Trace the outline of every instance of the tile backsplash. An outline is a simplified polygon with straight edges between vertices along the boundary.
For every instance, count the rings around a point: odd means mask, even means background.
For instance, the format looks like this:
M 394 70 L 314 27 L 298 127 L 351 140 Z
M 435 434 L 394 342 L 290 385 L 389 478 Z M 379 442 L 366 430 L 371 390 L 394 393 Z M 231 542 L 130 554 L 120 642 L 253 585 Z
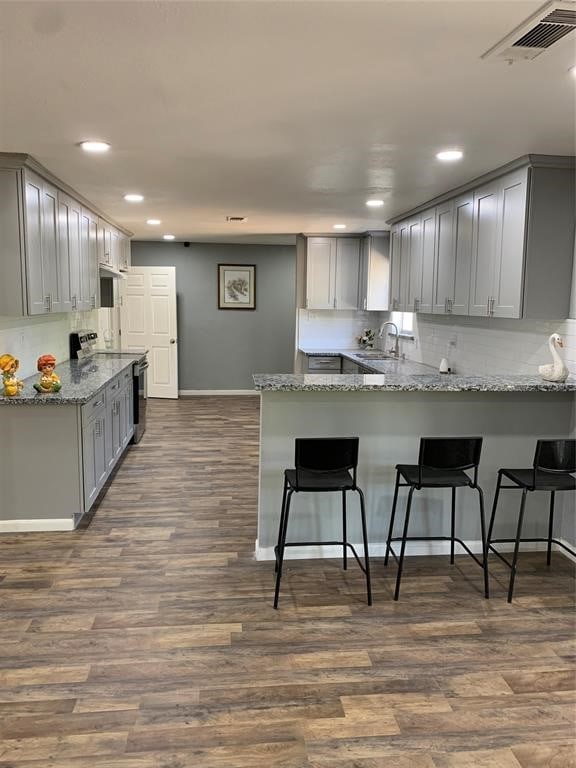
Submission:
M 95 327 L 97 320 L 95 311 L 48 316 L 15 318 L 11 317 L 0 317 L 0 355 L 6 353 L 12 354 L 20 360 L 19 377 L 24 378 L 33 375 L 37 372 L 36 363 L 39 356 L 45 353 L 52 353 L 60 362 L 69 359 L 69 331 L 85 328 Z
M 462 317 L 454 318 L 416 315 L 414 325 L 414 341 L 403 339 L 400 346 L 407 358 L 437 367 L 442 358 L 447 358 L 450 366 L 458 373 L 501 373 L 538 374 L 538 366 L 552 361 L 548 346 L 548 339 L 551 333 L 559 333 L 563 338 L 565 346 L 563 356 L 567 366 L 572 374 L 576 374 L 576 319 L 549 321 L 512 320 Z
M 371 328 L 377 332 L 381 324 L 387 317 L 387 313 L 373 312 L 318 310 L 298 309 L 298 346 L 311 349 L 348 349 L 358 347 L 358 338 L 365 328 Z

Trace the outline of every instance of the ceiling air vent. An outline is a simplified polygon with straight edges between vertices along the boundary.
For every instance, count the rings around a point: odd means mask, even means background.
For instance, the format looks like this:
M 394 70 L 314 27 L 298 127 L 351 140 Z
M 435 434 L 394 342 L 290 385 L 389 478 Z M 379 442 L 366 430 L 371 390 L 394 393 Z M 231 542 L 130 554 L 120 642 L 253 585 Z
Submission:
M 570 1 L 557 2 L 553 0 L 545 5 L 484 54 L 481 58 L 497 58 L 509 61 L 526 60 L 531 60 L 535 58 L 571 32 L 576 29 L 576 2 Z
M 240 216 L 226 216 L 226 221 L 229 222 L 242 222 L 246 221 L 246 217 Z

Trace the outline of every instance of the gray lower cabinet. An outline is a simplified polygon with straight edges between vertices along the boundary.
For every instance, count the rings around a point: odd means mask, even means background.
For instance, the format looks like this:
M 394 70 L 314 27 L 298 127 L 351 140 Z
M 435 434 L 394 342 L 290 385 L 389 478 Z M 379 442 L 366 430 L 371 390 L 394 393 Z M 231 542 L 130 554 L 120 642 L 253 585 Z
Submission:
M 104 392 L 82 407 L 82 439 L 83 455 L 84 511 L 88 510 L 94 502 L 116 464 L 126 448 L 133 434 L 132 383 L 131 368 L 110 381 Z
M 107 463 L 105 438 L 106 432 L 106 424 L 103 411 L 82 427 L 83 471 L 84 497 L 84 511 L 88 511 L 96 499 L 103 486 L 109 471 Z

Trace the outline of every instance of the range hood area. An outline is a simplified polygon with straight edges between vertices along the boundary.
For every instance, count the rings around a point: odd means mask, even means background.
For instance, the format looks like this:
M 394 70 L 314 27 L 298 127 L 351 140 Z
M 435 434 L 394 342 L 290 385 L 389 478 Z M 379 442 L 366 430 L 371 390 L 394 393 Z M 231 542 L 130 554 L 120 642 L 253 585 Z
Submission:
M 125 279 L 125 275 L 120 271 L 109 265 L 104 263 L 99 263 L 99 274 L 101 278 Z

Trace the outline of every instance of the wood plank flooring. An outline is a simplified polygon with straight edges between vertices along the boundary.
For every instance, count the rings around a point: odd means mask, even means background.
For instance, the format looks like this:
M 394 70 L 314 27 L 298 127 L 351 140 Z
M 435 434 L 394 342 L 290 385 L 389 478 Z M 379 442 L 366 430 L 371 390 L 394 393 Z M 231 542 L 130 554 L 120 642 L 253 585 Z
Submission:
M 148 430 L 141 444 L 130 451 L 90 522 L 73 533 L 0 536 L 0 768 L 567 768 L 575 765 L 574 567 L 558 554 L 548 570 L 542 554 L 523 556 L 513 605 L 506 604 L 506 572 L 497 562 L 491 567 L 493 599 L 483 600 L 480 568 L 463 556 L 450 568 L 446 558 L 409 558 L 399 603 L 393 603 L 394 567 L 385 573 L 381 560 L 373 560 L 374 607 L 366 607 L 363 574 L 353 565 L 344 573 L 337 561 L 288 561 L 278 611 L 272 609 L 273 565 L 253 561 L 257 511 L 258 400 L 252 396 L 151 401 Z

